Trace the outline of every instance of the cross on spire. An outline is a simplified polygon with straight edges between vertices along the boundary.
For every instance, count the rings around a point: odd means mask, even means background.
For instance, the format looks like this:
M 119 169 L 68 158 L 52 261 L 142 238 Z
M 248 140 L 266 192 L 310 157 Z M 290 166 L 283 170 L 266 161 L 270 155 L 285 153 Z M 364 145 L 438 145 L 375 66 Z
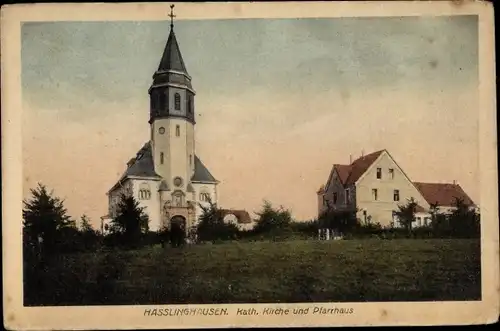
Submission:
M 171 20 L 171 24 L 170 25 L 172 29 L 173 27 L 173 21 L 174 17 L 175 17 L 177 16 L 173 14 L 173 10 L 175 6 L 173 3 L 171 6 L 170 4 L 170 14 L 167 16 L 169 16 Z

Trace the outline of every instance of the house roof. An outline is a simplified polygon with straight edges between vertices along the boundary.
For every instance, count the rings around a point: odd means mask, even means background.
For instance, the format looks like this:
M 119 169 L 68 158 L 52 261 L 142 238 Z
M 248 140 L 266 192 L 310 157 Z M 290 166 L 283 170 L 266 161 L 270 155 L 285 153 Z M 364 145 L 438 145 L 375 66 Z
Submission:
M 420 192 L 424 198 L 429 204 L 433 204 L 437 203 L 438 206 L 447 206 L 445 207 L 453 206 L 456 198 L 462 199 L 465 203 L 469 205 L 473 205 L 474 203 L 472 200 L 458 184 L 442 183 L 430 183 L 414 182 L 414 184 Z
M 361 157 L 357 159 L 348 165 L 334 164 L 333 170 L 337 172 L 340 180 L 344 186 L 348 186 L 355 183 L 368 169 L 377 159 L 385 150 L 381 150 Z
M 344 184 L 345 184 L 349 176 L 351 169 L 350 165 L 346 165 L 336 164 L 334 166 L 336 171 L 337 171 L 340 181 Z
M 223 209 L 222 209 L 224 216 L 233 214 L 237 219 L 239 224 L 240 223 L 243 224 L 247 224 L 252 222 L 251 218 L 249 214 L 246 210 Z
M 191 178 L 192 181 L 206 183 L 217 183 L 217 180 L 216 180 L 205 166 L 198 157 L 199 156 L 195 155 L 194 160 L 195 171 L 192 177 Z

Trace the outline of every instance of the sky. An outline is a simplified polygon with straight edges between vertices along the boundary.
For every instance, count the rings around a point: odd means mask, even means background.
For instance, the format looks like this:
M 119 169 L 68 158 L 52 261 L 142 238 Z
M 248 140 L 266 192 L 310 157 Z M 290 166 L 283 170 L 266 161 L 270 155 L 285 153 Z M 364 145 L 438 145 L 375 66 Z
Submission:
M 333 163 L 342 163 L 377 150 L 386 149 L 413 181 L 458 182 L 476 203 L 480 203 L 478 167 L 478 16 L 426 17 L 208 20 L 177 20 L 174 27 L 183 57 L 197 94 L 195 100 L 197 154 L 218 180 L 221 207 L 258 211 L 264 199 L 290 209 L 296 219 L 305 220 L 317 217 L 317 189 L 325 183 Z M 41 182 L 63 199 L 70 215 L 76 219 L 86 213 L 96 226 L 107 212 L 107 192 L 125 170 L 126 163 L 149 138 L 149 109 L 148 90 L 168 36 L 169 21 L 145 22 L 30 22 L 22 25 L 23 176 L 25 197 L 29 197 L 29 190 Z

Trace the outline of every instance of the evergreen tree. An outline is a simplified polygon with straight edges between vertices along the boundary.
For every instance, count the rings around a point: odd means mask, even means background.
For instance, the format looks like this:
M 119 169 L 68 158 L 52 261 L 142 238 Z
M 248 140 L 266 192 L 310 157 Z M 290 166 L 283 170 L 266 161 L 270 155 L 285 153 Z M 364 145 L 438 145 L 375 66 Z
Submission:
M 111 231 L 122 238 L 124 246 L 135 247 L 139 242 L 143 233 L 147 231 L 149 227 L 149 218 L 144 212 L 144 208 L 139 206 L 139 204 L 132 195 L 122 194 L 120 201 L 118 205 L 117 216 L 112 221 L 112 227 Z
M 83 214 L 80 220 L 80 231 L 84 233 L 95 233 L 95 231 L 92 226 L 90 218 L 87 215 Z
M 224 222 L 224 213 L 216 204 L 209 200 L 209 206 L 199 205 L 202 210 L 202 214 L 196 227 L 196 235 L 194 236 L 197 240 L 202 241 L 228 240 L 237 238 L 238 233 L 239 231 L 236 225 Z
M 86 250 L 95 249 L 97 245 L 99 240 L 99 236 L 98 232 L 92 227 L 90 218 L 86 215 L 82 215 L 80 222 L 80 227 L 79 231 L 81 242 L 83 246 Z
M 264 201 L 264 203 L 261 211 L 257 212 L 258 218 L 255 226 L 253 230 L 256 234 L 279 234 L 291 229 L 290 225 L 292 221 L 292 216 L 290 211 L 283 208 L 283 206 L 277 209 L 273 208 L 272 204 L 268 201 Z
M 58 245 L 63 240 L 62 231 L 71 227 L 74 223 L 69 217 L 61 199 L 57 197 L 53 196 L 53 192 L 48 192 L 46 186 L 39 183 L 35 189 L 30 189 L 32 197 L 30 200 L 23 200 L 23 227 L 24 237 L 27 244 L 35 247 L 43 253 L 50 254 L 54 253 Z

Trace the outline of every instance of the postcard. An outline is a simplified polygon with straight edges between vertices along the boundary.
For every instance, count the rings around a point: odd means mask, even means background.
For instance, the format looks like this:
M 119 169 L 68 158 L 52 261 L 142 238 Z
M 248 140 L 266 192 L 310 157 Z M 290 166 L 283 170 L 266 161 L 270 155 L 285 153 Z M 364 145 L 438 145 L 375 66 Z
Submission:
M 5 328 L 17 330 L 159 329 L 253 327 L 437 325 L 485 324 L 496 322 L 499 313 L 498 196 L 494 32 L 492 4 L 478 1 L 400 1 L 343 2 L 126 3 L 32 4 L 1 7 L 3 271 Z

